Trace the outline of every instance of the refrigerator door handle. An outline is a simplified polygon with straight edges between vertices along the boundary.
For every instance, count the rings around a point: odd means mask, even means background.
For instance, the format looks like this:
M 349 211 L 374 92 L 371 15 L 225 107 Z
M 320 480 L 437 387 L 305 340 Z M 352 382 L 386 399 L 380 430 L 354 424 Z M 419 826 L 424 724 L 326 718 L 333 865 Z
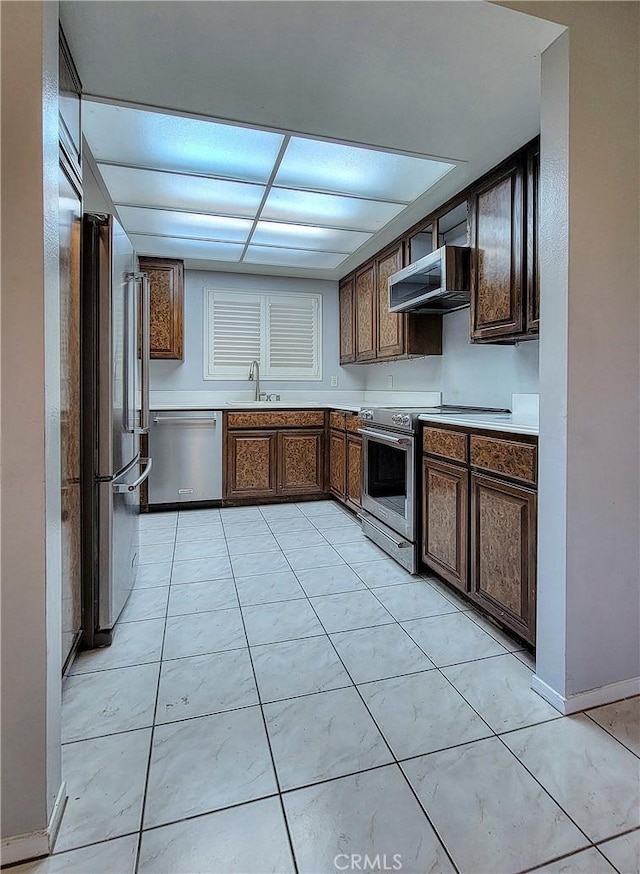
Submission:
M 141 475 L 133 483 L 123 483 L 121 484 L 116 481 L 113 482 L 112 487 L 114 492 L 119 493 L 123 493 L 132 492 L 139 488 L 148 478 L 152 468 L 152 458 L 139 458 L 139 463 L 146 465 Z
M 132 432 L 136 434 L 148 434 L 150 425 L 150 367 L 151 351 L 150 328 L 150 284 L 148 274 L 142 272 L 130 273 L 129 278 L 140 284 L 141 339 L 141 407 L 139 427 L 133 427 Z

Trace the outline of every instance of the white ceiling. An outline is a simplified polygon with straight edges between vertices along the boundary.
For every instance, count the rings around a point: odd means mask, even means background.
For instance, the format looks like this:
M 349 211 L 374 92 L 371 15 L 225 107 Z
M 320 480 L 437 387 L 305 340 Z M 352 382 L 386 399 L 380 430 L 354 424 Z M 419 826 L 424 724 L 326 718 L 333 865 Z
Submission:
M 213 118 L 408 153 L 454 159 L 459 164 L 429 191 L 378 232 L 336 269 L 276 268 L 235 265 L 230 269 L 338 277 L 532 137 L 539 131 L 539 55 L 562 32 L 561 26 L 478 0 L 451 2 L 363 0 L 359 2 L 269 2 L 190 2 L 115 2 L 61 0 L 61 17 L 86 93 L 122 102 L 164 108 L 174 113 Z M 213 267 L 199 241 L 194 239 L 187 266 Z M 165 205 L 153 191 L 157 177 L 149 176 L 142 184 Z M 274 220 L 283 206 L 275 200 L 270 206 Z M 199 197 L 183 188 L 184 198 Z

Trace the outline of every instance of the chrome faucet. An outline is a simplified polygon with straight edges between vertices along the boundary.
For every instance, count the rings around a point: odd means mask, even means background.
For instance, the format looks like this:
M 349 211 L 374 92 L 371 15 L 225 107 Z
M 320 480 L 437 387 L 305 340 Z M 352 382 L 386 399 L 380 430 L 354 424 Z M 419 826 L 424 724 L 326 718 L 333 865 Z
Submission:
M 248 378 L 251 381 L 255 381 L 255 401 L 259 401 L 261 399 L 259 370 L 259 363 L 256 359 L 251 362 Z

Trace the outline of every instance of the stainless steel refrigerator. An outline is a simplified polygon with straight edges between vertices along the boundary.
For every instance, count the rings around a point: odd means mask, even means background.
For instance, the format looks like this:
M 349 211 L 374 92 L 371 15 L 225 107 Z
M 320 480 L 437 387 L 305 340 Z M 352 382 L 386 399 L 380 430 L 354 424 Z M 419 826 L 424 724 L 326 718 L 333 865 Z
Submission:
M 140 488 L 151 470 L 151 459 L 140 458 L 140 435 L 149 432 L 149 288 L 146 275 L 136 271 L 136 255 L 128 238 L 114 216 L 85 214 L 83 218 L 82 382 L 83 578 L 83 648 L 110 645 L 114 626 L 134 585 L 138 556 Z

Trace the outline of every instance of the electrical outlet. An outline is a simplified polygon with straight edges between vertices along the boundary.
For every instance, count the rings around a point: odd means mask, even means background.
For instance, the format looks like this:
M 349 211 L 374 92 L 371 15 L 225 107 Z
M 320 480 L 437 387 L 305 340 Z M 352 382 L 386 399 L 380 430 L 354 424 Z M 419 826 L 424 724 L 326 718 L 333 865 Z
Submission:
M 393 375 L 388 375 L 387 378 L 387 385 L 389 389 L 392 389 L 393 387 Z
M 338 385 L 338 376 L 333 375 L 330 379 L 330 383 L 331 387 L 337 387 Z

